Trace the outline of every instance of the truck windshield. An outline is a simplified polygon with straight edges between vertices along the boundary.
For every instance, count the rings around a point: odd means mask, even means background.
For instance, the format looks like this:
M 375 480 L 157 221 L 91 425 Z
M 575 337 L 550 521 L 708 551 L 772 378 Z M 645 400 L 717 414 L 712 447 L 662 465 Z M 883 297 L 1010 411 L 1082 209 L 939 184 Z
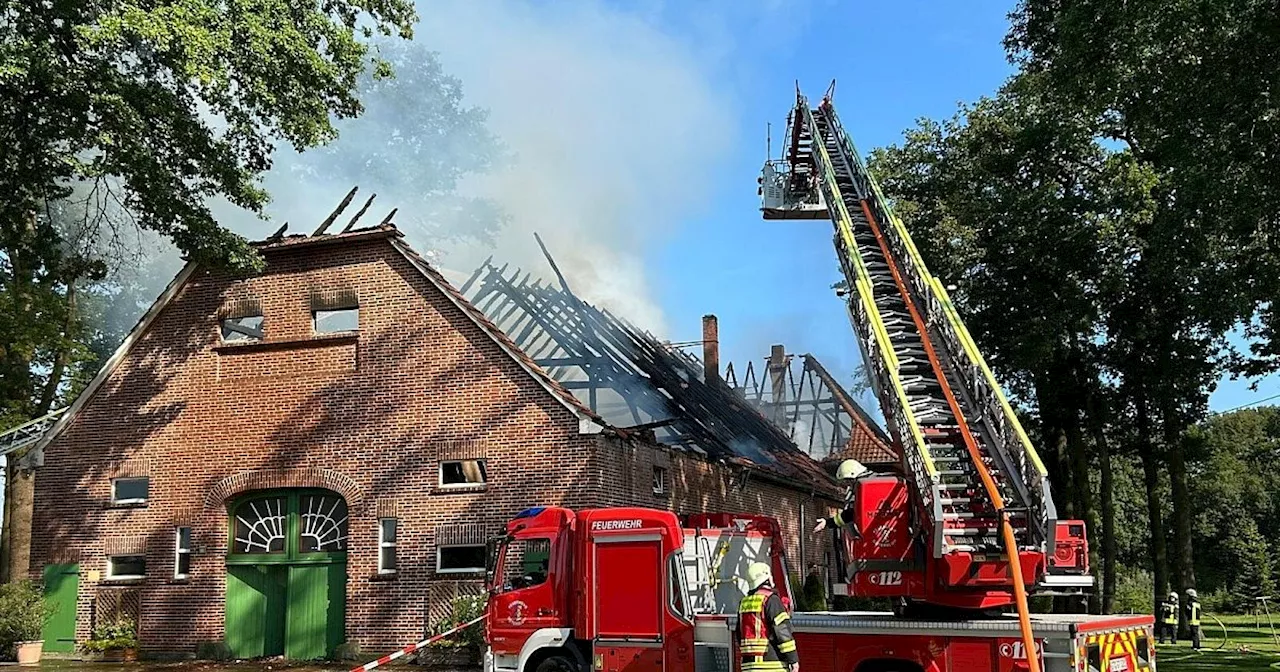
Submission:
M 539 585 L 546 582 L 548 577 L 551 548 L 551 540 L 546 538 L 532 538 L 528 539 L 508 539 L 496 548 L 494 587 L 500 591 L 518 590 Z

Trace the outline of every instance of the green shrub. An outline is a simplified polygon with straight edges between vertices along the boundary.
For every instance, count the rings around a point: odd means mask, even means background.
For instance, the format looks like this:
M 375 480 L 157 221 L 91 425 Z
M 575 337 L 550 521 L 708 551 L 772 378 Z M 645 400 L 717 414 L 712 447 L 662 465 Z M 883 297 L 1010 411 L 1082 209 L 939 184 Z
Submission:
M 123 618 L 112 622 L 100 625 L 94 629 L 89 640 L 81 645 L 84 650 L 90 652 L 99 652 L 124 649 L 135 649 L 139 646 L 136 631 L 136 624 L 130 619 Z
M 197 659 L 203 660 L 220 661 L 228 661 L 233 659 L 234 655 L 229 646 L 222 640 L 206 641 L 201 642 L 197 645 L 196 654 Z
M 347 641 L 337 647 L 334 652 L 334 659 L 342 661 L 347 661 L 362 660 L 364 656 L 357 642 Z
M 1153 607 L 1153 577 L 1150 571 L 1136 567 L 1126 567 L 1122 565 L 1118 568 L 1116 589 L 1112 609 L 1113 613 L 1151 614 Z
M 40 586 L 30 580 L 0 585 L 0 656 L 7 658 L 15 657 L 16 642 L 41 640 L 43 627 L 53 611 L 43 598 Z
M 452 600 L 449 616 L 436 622 L 431 629 L 432 634 L 443 633 L 461 624 L 472 620 L 484 614 L 488 598 L 484 595 L 461 596 Z M 432 646 L 443 648 L 484 648 L 483 629 L 479 623 L 469 628 L 452 636 L 436 642 Z
M 1246 602 L 1237 594 L 1222 587 L 1209 593 L 1199 596 L 1202 612 L 1222 614 L 1233 613 L 1247 613 L 1254 605 L 1254 600 L 1250 599 Z
M 814 572 L 806 576 L 799 601 L 801 611 L 823 611 L 828 609 L 825 583 L 818 573 Z

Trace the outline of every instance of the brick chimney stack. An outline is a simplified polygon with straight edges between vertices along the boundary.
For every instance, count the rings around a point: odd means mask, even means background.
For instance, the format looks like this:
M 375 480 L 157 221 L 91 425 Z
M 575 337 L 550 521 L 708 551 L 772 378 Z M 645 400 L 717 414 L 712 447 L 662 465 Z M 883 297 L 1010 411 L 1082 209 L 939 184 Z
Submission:
M 714 314 L 703 315 L 702 322 L 703 333 L 702 337 L 704 372 L 704 380 L 709 384 L 714 380 L 720 380 L 720 363 L 718 333 L 718 320 Z

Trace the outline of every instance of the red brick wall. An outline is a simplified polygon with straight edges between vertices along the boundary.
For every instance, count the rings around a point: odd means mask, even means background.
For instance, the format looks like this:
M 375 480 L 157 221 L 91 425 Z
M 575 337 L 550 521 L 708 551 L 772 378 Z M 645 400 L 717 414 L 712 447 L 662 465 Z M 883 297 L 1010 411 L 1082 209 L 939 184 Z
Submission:
M 272 253 L 265 274 L 250 279 L 197 271 L 72 424 L 45 450 L 45 466 L 37 471 L 31 573 L 37 576 L 47 562 L 81 562 L 78 637 L 86 638 L 110 548 L 145 547 L 148 576 L 141 586 L 140 638 L 149 652 L 192 652 L 198 643 L 224 637 L 228 497 L 247 491 L 279 487 L 323 487 L 344 494 L 350 509 L 346 633 L 367 652 L 384 652 L 420 638 L 429 602 L 459 592 L 459 576 L 434 573 L 437 526 L 463 523 L 491 533 L 520 508 L 535 504 L 575 507 L 636 503 L 684 511 L 721 510 L 771 513 L 783 521 L 794 567 L 801 527 L 799 504 L 804 501 L 809 519 L 825 513 L 808 495 L 754 481 L 741 491 L 729 487 L 727 469 L 681 455 L 670 457 L 670 498 L 656 498 L 651 491 L 655 447 L 577 434 L 578 421 L 382 240 Z M 359 337 L 312 337 L 309 299 L 313 290 L 355 289 L 360 295 Z M 262 302 L 267 342 L 248 346 L 220 346 L 217 312 L 231 301 L 255 297 Z M 482 451 L 488 460 L 489 486 L 478 492 L 447 492 L 435 488 L 439 451 Z M 378 512 L 399 517 L 399 574 L 394 580 L 376 580 Z M 110 478 L 123 475 L 149 475 L 151 500 L 145 507 L 115 508 L 110 503 Z M 193 527 L 191 578 L 182 584 L 172 581 L 175 525 Z M 822 559 L 819 544 L 806 544 L 810 561 Z
M 115 538 L 143 535 L 149 570 L 142 592 L 140 635 L 146 648 L 191 652 L 199 641 L 223 638 L 227 513 L 220 499 L 230 489 L 220 481 L 241 474 L 242 488 L 349 483 L 348 637 L 368 649 L 383 650 L 416 640 L 422 631 L 428 583 L 434 579 L 434 529 L 440 523 L 480 523 L 490 530 L 529 502 L 580 506 L 590 485 L 585 457 L 595 438 L 577 434 L 578 421 L 383 241 L 272 254 L 263 276 L 241 279 L 198 271 L 72 424 L 48 448 L 37 476 L 32 574 L 54 559 L 81 562 L 80 638 L 88 634 L 90 606 L 106 567 L 106 545 Z M 309 297 L 312 289 L 355 288 L 361 297 L 359 339 L 312 340 Z M 472 441 L 488 453 L 490 484 L 484 492 L 450 494 L 435 490 L 438 446 Z M 248 295 L 262 300 L 268 345 L 219 348 L 217 311 L 229 301 Z M 393 501 L 401 521 L 398 579 L 376 582 L 376 500 Z M 150 472 L 150 502 L 144 508 L 111 508 L 110 478 L 141 469 Z M 190 582 L 172 583 L 175 523 L 192 525 L 194 549 Z M 330 483 L 319 470 L 335 474 Z

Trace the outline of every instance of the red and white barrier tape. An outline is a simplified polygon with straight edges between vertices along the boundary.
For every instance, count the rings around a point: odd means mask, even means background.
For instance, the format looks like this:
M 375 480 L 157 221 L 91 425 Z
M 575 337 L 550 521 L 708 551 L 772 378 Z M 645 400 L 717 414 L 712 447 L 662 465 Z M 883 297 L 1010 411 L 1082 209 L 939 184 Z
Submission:
M 382 665 L 416 651 L 430 644 L 450 636 L 473 625 L 485 619 L 483 615 L 447 631 L 433 636 L 416 644 L 407 646 L 393 653 L 361 666 L 353 668 L 350 672 L 367 672 Z

